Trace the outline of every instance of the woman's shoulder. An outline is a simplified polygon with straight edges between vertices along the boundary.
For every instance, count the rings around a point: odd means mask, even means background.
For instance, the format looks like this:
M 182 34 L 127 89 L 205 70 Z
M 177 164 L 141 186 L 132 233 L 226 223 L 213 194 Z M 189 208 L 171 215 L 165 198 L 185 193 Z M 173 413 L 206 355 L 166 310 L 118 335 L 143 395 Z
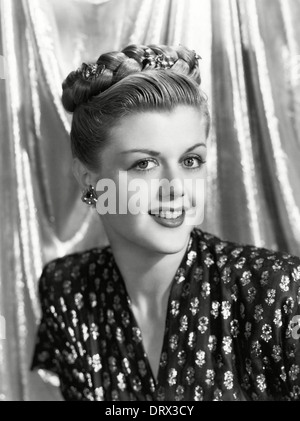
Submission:
M 227 309 L 238 305 L 237 316 L 244 323 L 248 322 L 248 328 L 252 324 L 257 336 L 269 340 L 269 336 L 265 334 L 265 329 L 270 330 L 272 326 L 276 330 L 285 328 L 284 335 L 293 342 L 291 335 L 293 324 L 299 319 L 300 311 L 300 258 L 284 252 L 276 251 L 270 249 L 221 240 L 216 236 L 197 230 L 196 235 L 200 251 L 197 253 L 201 260 L 203 266 L 213 273 L 209 276 L 212 281 L 212 287 L 216 290 L 221 291 L 223 301 L 219 303 Z M 297 345 L 300 353 L 299 342 Z
M 38 286 L 41 299 L 46 296 L 54 298 L 72 294 L 73 295 L 82 291 L 90 280 L 97 278 L 100 267 L 105 267 L 108 263 L 111 256 L 111 250 L 109 246 L 105 246 L 103 247 L 96 247 L 80 252 L 76 252 L 53 259 L 44 265 L 42 273 L 40 277 Z
M 105 246 L 103 247 L 94 247 L 84 251 L 71 253 L 51 260 L 44 265 L 43 271 L 46 275 L 51 274 L 52 275 L 58 271 L 62 271 L 67 270 L 73 272 L 80 268 L 86 268 L 90 263 L 97 262 L 101 262 L 104 256 L 106 256 L 110 250 L 110 246 Z
M 248 270 L 254 273 L 260 273 L 265 271 L 272 272 L 290 272 L 300 279 L 300 257 L 285 252 L 273 250 L 263 247 L 259 247 L 249 244 L 245 244 L 223 240 L 215 235 L 208 233 L 197 228 L 194 230 L 198 243 L 198 250 L 210 258 L 215 266 L 220 270 L 231 268 L 234 272 L 244 272 Z

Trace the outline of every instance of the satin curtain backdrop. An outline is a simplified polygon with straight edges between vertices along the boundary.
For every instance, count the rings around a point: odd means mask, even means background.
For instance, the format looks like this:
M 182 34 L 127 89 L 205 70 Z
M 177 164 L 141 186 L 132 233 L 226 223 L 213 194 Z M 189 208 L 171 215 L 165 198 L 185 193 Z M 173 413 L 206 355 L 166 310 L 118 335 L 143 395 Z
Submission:
M 107 243 L 99 218 L 80 201 L 81 193 L 71 171 L 71 157 L 69 145 L 70 116 L 65 113 L 60 102 L 61 83 L 70 70 L 76 69 L 83 61 L 94 60 L 103 52 L 122 48 L 130 43 L 149 43 L 182 44 L 196 50 L 203 58 L 200 63 L 203 90 L 208 94 L 213 123 L 209 141 L 206 216 L 202 228 L 225 239 L 300 254 L 300 25 L 300 2 L 296 0 L 66 0 L 0 0 L 1 11 L 0 54 L 1 125 L 0 180 L 1 185 L 0 214 L 0 400 L 60 400 L 58 389 L 51 384 L 52 378 L 29 372 L 30 363 L 40 311 L 37 295 L 37 282 L 44 264 L 53 258 Z

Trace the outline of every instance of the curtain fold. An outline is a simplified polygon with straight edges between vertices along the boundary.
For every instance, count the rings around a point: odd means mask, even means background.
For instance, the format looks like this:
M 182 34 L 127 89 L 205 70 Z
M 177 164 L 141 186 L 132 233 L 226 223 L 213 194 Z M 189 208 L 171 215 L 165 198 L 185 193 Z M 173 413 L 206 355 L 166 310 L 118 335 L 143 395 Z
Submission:
M 5 64 L 6 72 L 0 68 L 0 148 L 0 179 L 1 187 L 0 220 L 0 400 L 60 400 L 58 389 L 51 385 L 51 378 L 28 372 L 30 363 L 40 311 L 37 295 L 37 282 L 44 264 L 53 258 L 107 243 L 103 229 L 96 214 L 84 206 L 80 199 L 81 193 L 73 176 L 69 137 L 71 118 L 63 109 L 60 101 L 62 81 L 68 73 L 85 61 L 93 60 L 103 52 L 119 49 L 131 43 L 155 43 L 187 45 L 201 55 L 202 89 L 207 93 L 212 117 L 212 127 L 208 144 L 207 202 L 203 229 L 228 240 L 253 244 L 300 255 L 300 166 L 300 56 L 300 2 L 296 0 L 114 0 L 99 1 L 78 0 L 0 0 L 0 45 L 1 63 Z M 5 318 L 5 336 L 1 325 Z

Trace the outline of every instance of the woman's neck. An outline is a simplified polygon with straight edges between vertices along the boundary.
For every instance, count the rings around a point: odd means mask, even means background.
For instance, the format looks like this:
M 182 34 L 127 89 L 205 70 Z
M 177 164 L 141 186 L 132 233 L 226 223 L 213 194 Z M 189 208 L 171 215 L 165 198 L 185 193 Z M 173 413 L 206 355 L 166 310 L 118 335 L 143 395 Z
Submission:
M 109 238 L 114 257 L 126 285 L 127 291 L 134 306 L 147 309 L 151 305 L 153 309 L 159 309 L 162 301 L 166 301 L 166 298 L 169 294 L 170 287 L 173 279 L 186 251 L 188 244 L 188 240 L 185 246 L 179 252 L 171 254 L 164 254 L 149 251 L 123 239 L 117 239 Z
M 164 254 L 153 252 L 132 243 L 123 238 L 118 238 L 112 239 L 108 235 L 115 260 L 121 273 L 125 283 L 127 291 L 131 301 L 131 309 L 142 334 L 142 342 L 154 377 L 157 379 L 159 367 L 159 363 L 162 350 L 165 333 L 166 316 L 172 281 L 187 249 L 188 243 L 178 252 L 173 254 Z

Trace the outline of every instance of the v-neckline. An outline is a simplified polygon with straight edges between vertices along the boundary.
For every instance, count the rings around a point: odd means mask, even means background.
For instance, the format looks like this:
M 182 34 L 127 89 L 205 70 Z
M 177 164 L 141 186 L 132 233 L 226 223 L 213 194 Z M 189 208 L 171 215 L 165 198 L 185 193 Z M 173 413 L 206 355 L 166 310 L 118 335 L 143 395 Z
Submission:
M 186 269 L 187 263 L 187 257 L 190 250 L 191 250 L 194 238 L 193 236 L 193 232 L 191 232 L 187 247 L 181 261 L 171 282 L 167 305 L 164 327 L 162 346 L 160 353 L 157 376 L 156 378 L 150 364 L 149 358 L 145 349 L 142 333 L 133 311 L 131 299 L 128 292 L 125 281 L 115 260 L 114 256 L 110 247 L 109 247 L 111 255 L 111 260 L 113 267 L 117 273 L 120 284 L 124 291 L 124 300 L 126 304 L 125 312 L 127 310 L 130 317 L 130 325 L 132 329 L 137 328 L 140 333 L 141 339 L 137 346 L 140 346 L 147 373 L 149 373 L 149 379 L 151 379 L 154 385 L 156 391 L 157 391 L 161 383 L 163 356 L 167 349 L 169 341 L 169 327 L 171 306 L 174 296 L 174 288 L 179 278 Z

